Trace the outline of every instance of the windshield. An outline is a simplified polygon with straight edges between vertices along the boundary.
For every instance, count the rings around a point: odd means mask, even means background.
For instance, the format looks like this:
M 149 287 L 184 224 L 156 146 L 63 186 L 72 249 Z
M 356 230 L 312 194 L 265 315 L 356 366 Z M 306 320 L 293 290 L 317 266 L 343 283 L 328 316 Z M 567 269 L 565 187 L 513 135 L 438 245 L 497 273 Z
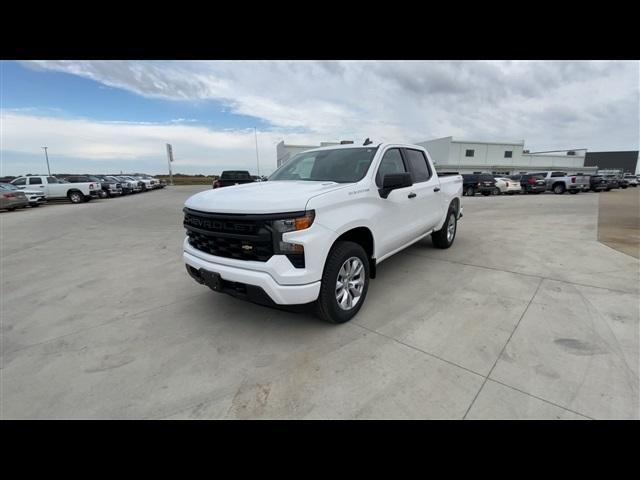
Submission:
M 362 179 L 368 170 L 378 147 L 373 148 L 354 148 L 323 150 L 300 153 L 278 169 L 269 177 L 269 181 L 285 180 L 328 181 L 340 183 L 349 183 L 356 182 Z

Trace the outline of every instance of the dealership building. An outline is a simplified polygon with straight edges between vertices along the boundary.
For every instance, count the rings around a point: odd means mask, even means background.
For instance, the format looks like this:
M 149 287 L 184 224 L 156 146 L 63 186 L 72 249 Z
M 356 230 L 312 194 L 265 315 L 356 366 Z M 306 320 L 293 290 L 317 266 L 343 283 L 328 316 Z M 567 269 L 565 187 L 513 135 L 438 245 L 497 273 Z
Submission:
M 638 166 L 638 151 L 624 152 L 588 152 L 584 147 L 553 151 L 531 152 L 526 149 L 524 140 L 515 142 L 484 142 L 455 139 L 451 136 L 415 143 L 426 148 L 431 156 L 438 171 L 453 171 L 461 173 L 491 173 L 495 175 L 508 175 L 535 171 L 558 170 L 570 173 L 580 173 L 593 174 L 599 169 L 618 169 L 634 174 Z M 298 153 L 315 148 L 339 144 L 341 142 L 323 142 L 319 145 L 288 145 L 281 141 L 277 146 L 277 163 L 278 167 Z

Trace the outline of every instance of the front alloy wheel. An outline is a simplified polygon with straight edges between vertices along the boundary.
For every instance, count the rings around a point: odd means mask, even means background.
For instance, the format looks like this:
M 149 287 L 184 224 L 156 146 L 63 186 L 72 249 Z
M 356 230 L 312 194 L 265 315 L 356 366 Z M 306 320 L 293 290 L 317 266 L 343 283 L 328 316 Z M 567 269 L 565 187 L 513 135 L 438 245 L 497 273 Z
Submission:
M 322 277 L 320 290 L 316 305 L 317 313 L 319 317 L 328 322 L 337 324 L 347 322 L 355 316 L 363 305 L 367 294 L 369 279 L 369 257 L 361 245 L 350 241 L 338 241 L 331 249 L 326 261 Z
M 343 264 L 338 273 L 336 284 L 336 290 L 335 294 L 338 305 L 342 310 L 350 310 L 357 305 L 361 297 L 364 286 L 364 266 L 361 260 L 357 257 L 349 257 Z

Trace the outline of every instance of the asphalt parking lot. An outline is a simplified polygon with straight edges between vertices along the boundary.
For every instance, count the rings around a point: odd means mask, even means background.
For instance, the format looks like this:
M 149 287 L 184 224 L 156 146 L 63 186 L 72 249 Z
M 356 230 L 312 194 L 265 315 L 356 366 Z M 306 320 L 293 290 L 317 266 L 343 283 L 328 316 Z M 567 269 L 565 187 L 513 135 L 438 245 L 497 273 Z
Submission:
M 362 310 L 354 320 L 344 325 L 327 325 L 309 314 L 285 312 L 247 303 L 211 291 L 189 278 L 181 261 L 183 200 L 206 187 L 173 187 L 145 194 L 76 205 L 56 204 L 29 211 L 0 212 L 2 277 L 0 415 L 2 419 L 81 418 L 122 419 L 145 418 L 430 419 L 640 419 L 639 378 L 639 260 L 598 242 L 598 196 L 635 194 L 631 189 L 600 194 L 515 196 L 463 198 L 464 214 L 454 246 L 448 250 L 436 250 L 427 239 L 381 264 Z

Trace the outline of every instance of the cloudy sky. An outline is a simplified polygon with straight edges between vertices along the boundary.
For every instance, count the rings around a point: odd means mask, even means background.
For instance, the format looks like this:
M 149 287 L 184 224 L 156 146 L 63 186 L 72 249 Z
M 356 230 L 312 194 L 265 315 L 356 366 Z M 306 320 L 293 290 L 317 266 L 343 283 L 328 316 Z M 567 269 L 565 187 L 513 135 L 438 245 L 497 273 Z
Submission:
M 479 141 L 524 141 L 531 151 L 576 148 L 595 150 L 620 150 L 639 149 L 639 61 L 609 62 L 366 61 L 49 61 L 22 62 L 4 61 L 0 63 L 0 176 L 47 172 L 42 147 L 47 145 L 53 172 L 84 172 L 89 173 L 131 171 L 166 173 L 165 142 L 174 145 L 174 172 L 214 174 L 231 167 L 256 171 L 255 127 L 262 175 L 275 169 L 277 143 L 312 144 L 340 139 L 415 142 L 446 136 Z

